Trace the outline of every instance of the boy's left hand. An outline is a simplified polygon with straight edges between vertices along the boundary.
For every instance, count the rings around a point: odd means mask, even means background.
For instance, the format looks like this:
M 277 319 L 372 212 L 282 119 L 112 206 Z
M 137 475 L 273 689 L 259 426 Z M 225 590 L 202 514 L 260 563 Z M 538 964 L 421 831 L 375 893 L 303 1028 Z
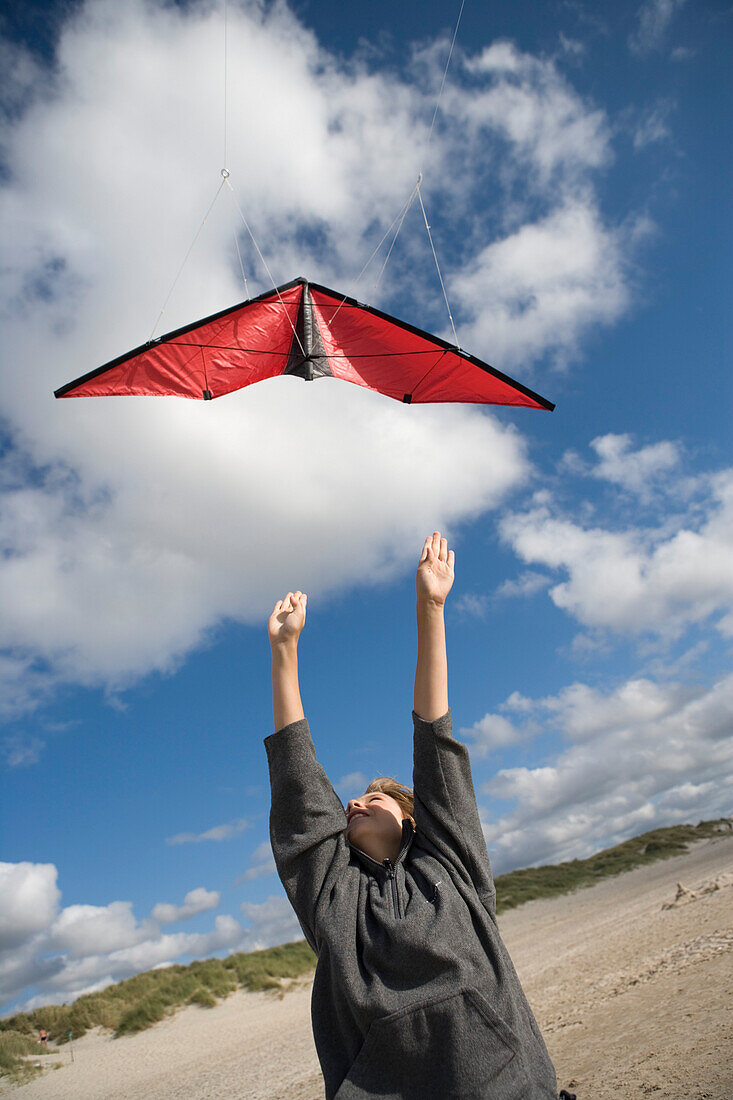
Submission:
M 426 538 L 417 570 L 416 583 L 418 601 L 422 600 L 442 605 L 452 587 L 454 579 L 454 551 L 448 551 L 446 538 L 441 538 L 439 530 Z

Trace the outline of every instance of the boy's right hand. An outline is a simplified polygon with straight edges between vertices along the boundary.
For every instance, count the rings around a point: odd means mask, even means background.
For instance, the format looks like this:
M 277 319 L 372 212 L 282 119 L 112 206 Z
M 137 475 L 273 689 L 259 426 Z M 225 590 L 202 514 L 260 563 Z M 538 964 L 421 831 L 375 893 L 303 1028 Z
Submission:
M 285 598 L 276 603 L 268 623 L 268 633 L 271 646 L 290 643 L 296 644 L 301 631 L 305 624 L 307 595 L 299 590 L 295 592 L 288 592 Z

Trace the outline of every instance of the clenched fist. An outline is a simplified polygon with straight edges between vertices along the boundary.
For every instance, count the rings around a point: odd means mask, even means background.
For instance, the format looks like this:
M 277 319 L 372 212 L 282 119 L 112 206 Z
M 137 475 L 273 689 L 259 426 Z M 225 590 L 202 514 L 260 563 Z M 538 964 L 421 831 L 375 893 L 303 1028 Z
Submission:
M 298 638 L 305 624 L 307 595 L 299 590 L 295 592 L 288 592 L 284 598 L 276 602 L 268 623 L 268 633 L 271 646 L 287 643 L 297 643 Z

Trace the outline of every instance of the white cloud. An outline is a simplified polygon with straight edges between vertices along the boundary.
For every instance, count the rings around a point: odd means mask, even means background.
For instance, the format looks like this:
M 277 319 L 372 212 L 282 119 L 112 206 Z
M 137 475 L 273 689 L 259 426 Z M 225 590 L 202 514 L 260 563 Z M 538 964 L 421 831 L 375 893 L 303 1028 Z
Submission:
M 188 843 L 200 843 L 208 841 L 220 842 L 234 838 L 249 827 L 249 822 L 245 819 L 238 819 L 232 822 L 213 827 L 199 834 L 188 832 L 181 833 L 165 839 L 167 845 L 178 845 Z
M 661 102 L 650 107 L 637 118 L 633 130 L 633 144 L 635 149 L 640 149 L 652 144 L 666 140 L 671 136 L 667 121 L 670 109 L 670 103 Z
M 474 723 L 472 727 L 462 728 L 459 732 L 471 740 L 471 755 L 480 758 L 489 755 L 497 749 L 518 743 L 522 740 L 522 732 L 501 715 L 487 713 L 483 718 Z
M 166 903 L 157 903 L 151 911 L 151 918 L 162 925 L 188 919 L 194 916 L 218 907 L 221 894 L 217 891 L 209 891 L 202 887 L 189 891 L 185 896 L 183 906 Z
M 568 37 L 561 30 L 559 37 L 561 48 L 564 53 L 574 58 L 582 57 L 586 52 L 586 46 L 582 41 Z
M 694 501 L 688 516 L 673 523 L 670 517 L 659 527 L 626 527 L 623 531 L 587 525 L 565 514 L 551 501 L 523 512 L 507 515 L 501 522 L 501 533 L 523 561 L 565 571 L 568 579 L 552 587 L 549 593 L 554 603 L 586 626 L 631 635 L 651 634 L 668 639 L 676 638 L 691 625 L 718 615 L 716 626 L 726 636 L 733 635 L 733 470 L 724 470 L 697 481 L 698 491 L 707 486 L 707 494 Z M 627 464 L 627 457 L 611 448 L 605 458 L 606 474 L 633 487 L 637 483 L 633 463 Z M 673 462 L 674 451 L 646 450 L 647 465 L 658 470 Z M 686 482 L 680 481 L 686 497 Z
M 276 872 L 276 867 L 273 855 L 270 841 L 268 840 L 259 845 L 253 852 L 250 858 L 250 866 L 237 881 L 249 881 L 270 876 Z
M 507 580 L 497 587 L 495 595 L 500 598 L 529 597 L 546 588 L 550 583 L 550 578 L 543 574 L 529 570 L 523 572 L 518 578 Z
M 50 949 L 66 953 L 69 960 L 115 951 L 122 948 L 132 947 L 149 938 L 158 929 L 150 922 L 138 924 L 132 912 L 132 901 L 115 901 L 106 906 L 72 905 L 63 909 L 49 930 Z
M 610 433 L 592 440 L 590 445 L 600 459 L 591 472 L 592 476 L 612 482 L 631 492 L 646 498 L 663 478 L 680 463 L 680 446 L 670 441 L 663 441 L 633 450 L 630 435 Z
M 560 365 L 577 354 L 580 341 L 593 327 L 615 321 L 629 305 L 629 292 L 624 267 L 625 248 L 620 234 L 603 226 L 594 202 L 588 197 L 568 198 L 561 207 L 532 224 L 526 224 L 503 239 L 487 246 L 450 281 L 450 291 L 459 298 L 468 321 L 461 328 L 463 343 L 492 348 L 493 361 L 510 367 L 551 354 Z
M 0 864 L 0 994 L 6 1003 L 24 991 L 31 993 L 22 1004 L 13 1006 L 12 1012 L 39 1004 L 62 1003 L 146 969 L 184 957 L 205 957 L 222 950 L 247 950 L 254 935 L 228 914 L 217 916 L 210 932 L 161 934 L 158 921 L 181 920 L 219 905 L 219 893 L 198 888 L 189 892 L 182 907 L 161 905 L 154 908 L 152 917 L 137 922 L 130 901 L 114 901 L 105 906 L 76 904 L 58 910 L 60 892 L 56 886 L 57 870 L 53 864 Z
M 219 952 L 250 951 L 302 937 L 302 931 L 285 895 L 273 895 L 261 904 L 242 902 L 241 908 L 247 927 L 227 913 L 216 916 L 211 930 L 199 933 L 161 933 L 160 924 L 178 921 L 213 910 L 220 902 L 220 893 L 199 887 L 187 892 L 182 907 L 163 903 L 154 906 L 150 917 L 137 921 L 130 901 L 114 901 L 105 906 L 77 904 L 59 909 L 60 892 L 56 884 L 57 870 L 53 864 L 0 863 L 0 993 L 6 1014 L 45 1004 L 70 1002 L 86 992 L 97 990 L 142 971 L 191 958 L 205 958 Z M 253 862 L 266 861 L 270 843 L 261 844 L 253 854 Z
M 46 928 L 54 917 L 60 896 L 60 892 L 56 885 L 57 871 L 53 864 L 37 864 L 23 862 L 15 864 L 0 862 L 0 950 L 5 951 L 20 944 L 29 937 Z
M 339 794 L 344 805 L 349 799 L 360 796 L 365 792 L 370 780 L 363 772 L 357 771 L 342 776 L 335 784 L 335 788 Z
M 16 734 L 5 738 L 3 745 L 9 767 L 29 766 L 38 762 L 42 750 L 45 746 L 45 742 L 34 736 L 27 737 L 21 734 Z
M 33 658 L 16 654 L 0 653 L 0 718 L 11 719 L 21 714 L 51 696 L 54 686 L 54 677 L 46 671 L 38 668 Z M 22 763 L 23 759 L 16 759 L 14 763 Z
M 638 10 L 638 25 L 629 37 L 628 42 L 631 52 L 639 56 L 646 56 L 656 50 L 662 49 L 670 23 L 678 11 L 683 7 L 685 0 L 646 0 Z
M 270 946 L 303 939 L 303 933 L 296 916 L 287 898 L 283 895 L 271 895 L 262 903 L 243 902 L 240 907 L 244 917 L 251 923 L 245 934 L 246 946 L 243 950 L 260 950 Z
M 448 89 L 446 109 L 459 117 L 463 127 L 469 130 L 462 138 L 488 130 L 500 133 L 510 142 L 512 156 L 536 173 L 536 182 L 544 188 L 557 175 L 566 181 L 605 165 L 611 158 L 608 126 L 604 112 L 585 103 L 564 78 L 552 60 L 541 59 L 520 51 L 509 41 L 499 41 L 487 47 L 476 57 L 466 61 L 466 69 L 473 75 L 489 81 L 469 95 L 454 89 Z
M 559 731 L 570 744 L 541 766 L 505 768 L 479 787 L 483 794 L 516 803 L 507 813 L 486 825 L 485 832 L 496 870 L 584 857 L 642 831 L 675 823 L 730 815 L 733 804 L 733 676 L 727 676 L 709 688 L 691 688 L 678 683 L 661 684 L 645 679 L 631 680 L 606 693 L 577 682 L 556 695 L 534 701 L 523 700 L 525 714 L 528 708 L 537 732 Z
M 486 618 L 491 604 L 491 599 L 489 596 L 466 593 L 457 597 L 453 604 L 455 611 L 476 617 L 480 619 Z

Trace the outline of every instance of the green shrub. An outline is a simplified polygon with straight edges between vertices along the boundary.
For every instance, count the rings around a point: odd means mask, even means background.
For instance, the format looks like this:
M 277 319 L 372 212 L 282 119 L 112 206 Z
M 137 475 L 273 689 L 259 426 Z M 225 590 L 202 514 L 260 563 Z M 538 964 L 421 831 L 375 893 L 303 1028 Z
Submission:
M 47 1054 L 46 1048 L 26 1032 L 11 1028 L 7 1028 L 0 1031 L 0 1077 L 5 1076 L 15 1080 L 32 1075 L 34 1069 L 24 1060 L 24 1056 Z
M 188 1003 L 197 1005 L 208 1008 L 214 1007 L 218 1002 L 210 990 L 200 987 L 188 998 Z
M 125 1012 L 117 1026 L 115 1038 L 128 1034 L 133 1034 L 145 1029 L 165 1018 L 168 1006 L 163 998 L 157 997 L 148 997 L 139 1004 Z
M 722 819 L 690 825 L 681 825 L 657 829 L 628 840 L 585 859 L 568 861 L 560 864 L 517 870 L 496 877 L 497 901 L 497 912 L 502 912 L 538 898 L 556 896 L 593 883 L 604 877 L 615 875 L 659 859 L 669 858 L 685 852 L 689 843 L 718 835 L 716 827 Z

